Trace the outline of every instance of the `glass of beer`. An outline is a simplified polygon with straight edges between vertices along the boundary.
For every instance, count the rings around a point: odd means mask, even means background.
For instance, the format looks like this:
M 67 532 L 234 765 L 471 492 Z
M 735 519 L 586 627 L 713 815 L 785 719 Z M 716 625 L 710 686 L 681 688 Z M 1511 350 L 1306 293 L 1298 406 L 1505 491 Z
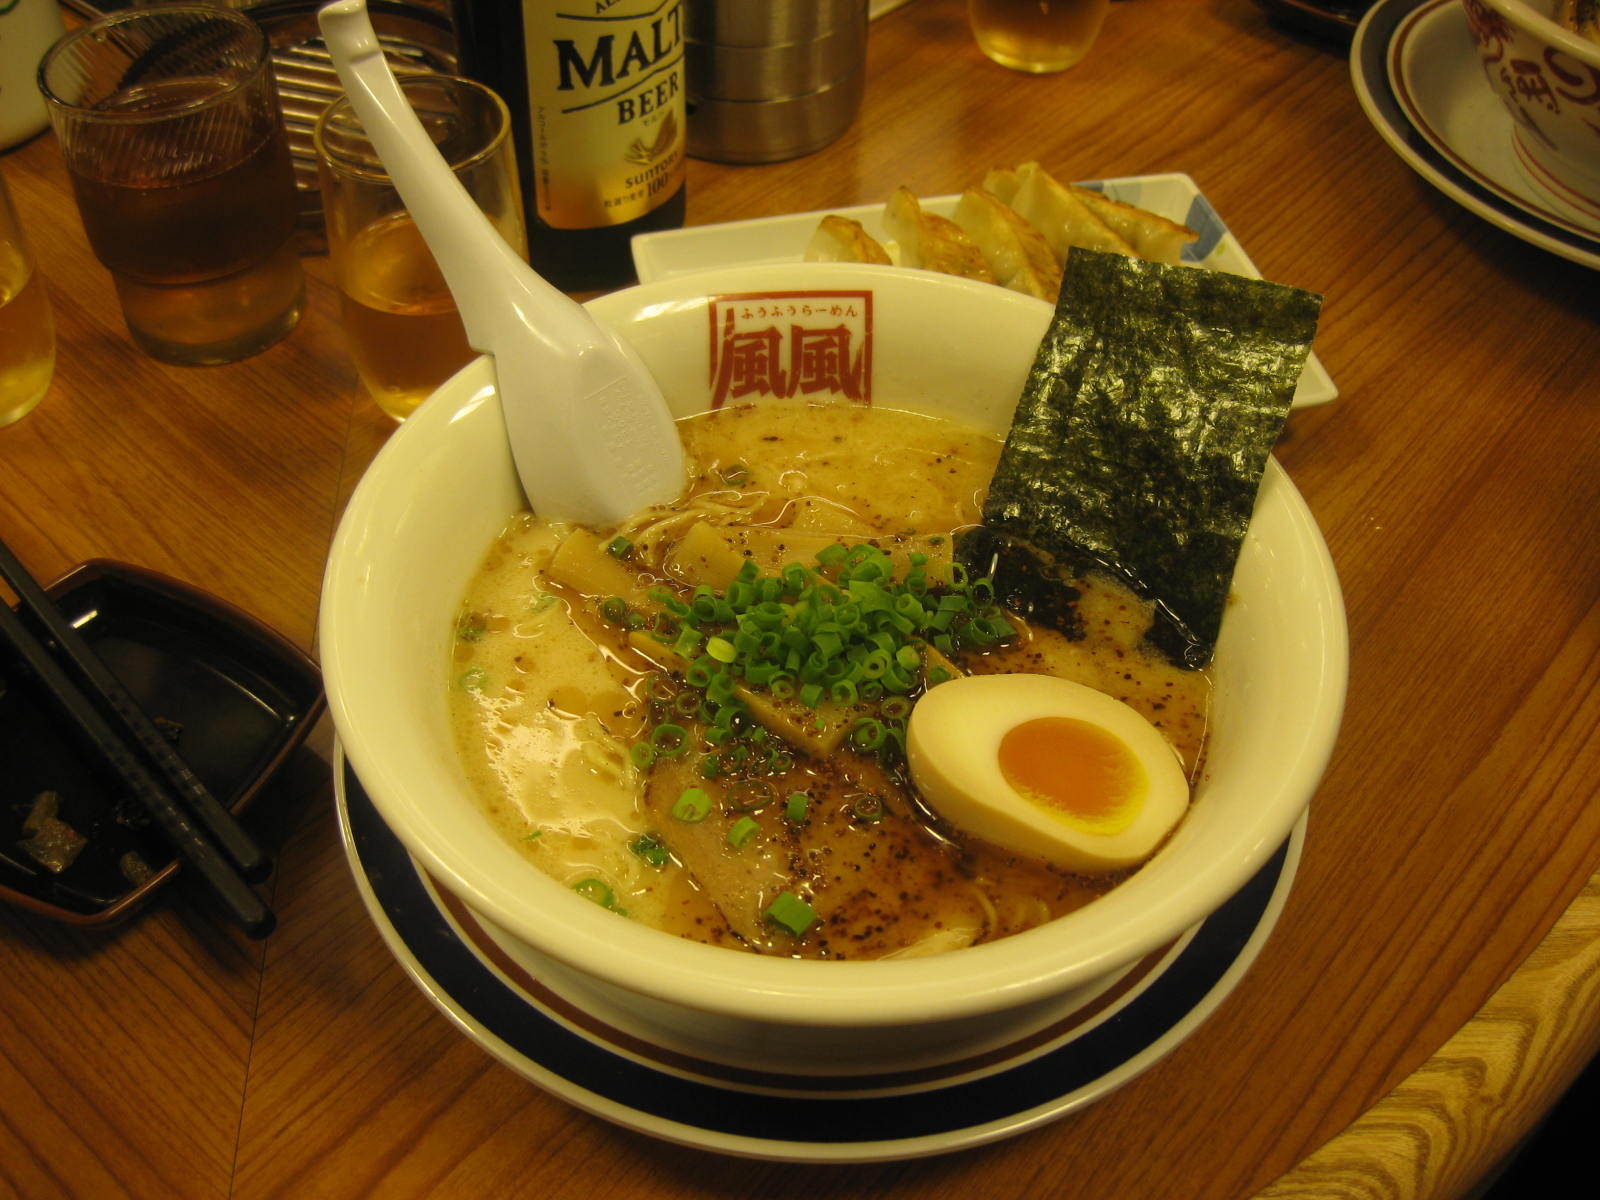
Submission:
M 50 385 L 55 363 L 55 343 L 52 314 L 46 290 L 18 221 L 3 179 L 0 175 L 0 428 L 19 420 L 36 406 Z
M 1032 73 L 1058 72 L 1074 66 L 1086 55 L 1099 33 L 1111 0 L 968 0 L 969 23 L 980 49 L 992 60 L 1011 69 Z
M 64 156 L 90 245 L 112 276 L 128 329 L 136 343 L 158 360 L 183 365 L 226 363 L 252 355 L 284 337 L 298 322 L 304 303 L 304 282 L 294 235 L 298 209 L 293 170 L 264 33 L 248 15 L 214 6 L 167 4 L 116 13 L 71 31 L 48 52 L 39 68 L 39 82 Z
M 427 395 L 474 357 L 452 298 L 441 273 L 371 145 L 347 97 L 331 103 L 316 123 L 315 138 L 328 245 L 349 351 L 365 388 L 387 415 L 402 421 Z M 493 90 L 473 81 L 444 75 L 408 75 L 400 78 L 401 89 L 454 173 L 506 242 L 526 260 L 528 250 L 507 106 Z

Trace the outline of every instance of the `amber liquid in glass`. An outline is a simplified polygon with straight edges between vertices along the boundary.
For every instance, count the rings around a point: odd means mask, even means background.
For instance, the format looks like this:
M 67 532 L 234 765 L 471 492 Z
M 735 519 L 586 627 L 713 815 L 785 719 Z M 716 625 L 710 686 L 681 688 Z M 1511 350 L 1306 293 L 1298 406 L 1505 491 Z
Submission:
M 969 19 L 976 41 L 989 58 L 1010 68 L 1033 73 L 1062 71 L 1078 63 L 1086 54 L 1097 37 L 1109 6 L 1109 0 L 969 0 Z
M 85 127 L 81 137 L 97 140 L 72 170 L 72 181 L 88 238 L 99 260 L 112 271 L 130 333 L 149 353 L 166 361 L 194 364 L 234 361 L 275 342 L 296 325 L 303 305 L 303 277 L 293 237 L 297 208 L 292 162 L 283 137 L 236 114 L 218 110 L 203 125 L 204 149 L 187 144 L 203 134 L 200 124 Z M 108 107 L 151 110 L 177 106 L 204 88 L 183 84 L 147 90 Z M 186 167 L 186 157 L 213 153 L 218 140 L 237 150 L 222 155 L 223 166 L 206 174 Z
M 343 254 L 339 282 L 342 318 L 352 357 L 363 384 L 385 412 L 401 421 L 433 390 L 474 357 L 452 297 L 437 266 L 409 215 L 403 212 L 383 218 L 361 230 L 350 241 Z
M 48 388 L 55 363 L 55 341 L 50 307 L 43 280 L 13 246 L 0 244 L 0 427 L 11 424 L 33 410 Z

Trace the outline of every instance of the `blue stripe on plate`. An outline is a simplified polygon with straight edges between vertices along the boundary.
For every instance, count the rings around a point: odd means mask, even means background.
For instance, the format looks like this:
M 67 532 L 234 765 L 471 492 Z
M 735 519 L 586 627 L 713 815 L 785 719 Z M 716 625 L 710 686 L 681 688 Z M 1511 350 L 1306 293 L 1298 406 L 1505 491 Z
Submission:
M 787 1143 L 842 1144 L 925 1138 L 1010 1120 L 1086 1088 L 1151 1047 L 1204 1001 L 1241 953 L 1266 912 L 1287 862 L 1288 842 L 1247 885 L 1209 919 L 1162 974 L 1115 1016 L 1059 1047 L 986 1076 L 930 1085 L 925 1091 L 882 1095 L 775 1095 L 681 1077 L 625 1057 L 570 1030 L 533 1007 L 480 959 L 443 916 L 407 852 L 380 818 L 349 767 L 345 768 L 346 802 L 354 849 L 364 876 L 392 926 L 425 974 L 463 1009 L 514 1052 L 576 1086 L 634 1112 L 726 1136 Z

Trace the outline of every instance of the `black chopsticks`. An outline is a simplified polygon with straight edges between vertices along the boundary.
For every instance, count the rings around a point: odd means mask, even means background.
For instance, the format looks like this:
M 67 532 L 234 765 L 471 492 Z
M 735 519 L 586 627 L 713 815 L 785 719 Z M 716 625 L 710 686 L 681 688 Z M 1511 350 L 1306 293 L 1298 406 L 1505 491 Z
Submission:
M 4 542 L 0 540 L 0 574 L 21 599 L 21 608 L 66 660 L 64 665 L 16 612 L 0 600 L 0 640 L 9 643 L 82 734 L 94 743 L 185 861 L 194 867 L 248 935 L 265 938 L 275 925 L 275 917 L 248 884 L 270 872 L 270 862 L 248 834 L 205 787 L 130 694 L 61 613 Z

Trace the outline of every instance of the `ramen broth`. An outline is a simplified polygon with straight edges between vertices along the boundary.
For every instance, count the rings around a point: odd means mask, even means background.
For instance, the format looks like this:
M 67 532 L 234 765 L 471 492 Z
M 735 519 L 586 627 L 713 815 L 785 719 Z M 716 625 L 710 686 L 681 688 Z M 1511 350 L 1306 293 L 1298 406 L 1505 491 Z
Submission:
M 1125 876 L 1081 877 L 963 836 L 926 807 L 893 757 L 840 748 L 819 754 L 809 713 L 792 740 L 765 739 L 765 761 L 708 779 L 702 734 L 681 660 L 651 634 L 662 586 L 685 597 L 695 582 L 748 559 L 769 575 L 796 561 L 814 567 L 816 548 L 836 543 L 877 545 L 903 566 L 925 554 L 930 578 L 945 570 L 951 533 L 975 523 L 1002 442 L 939 418 L 861 406 L 768 404 L 724 410 L 679 422 L 693 481 L 684 500 L 605 536 L 520 513 L 498 539 L 469 588 L 453 647 L 451 710 L 461 760 L 489 816 L 534 864 L 587 897 L 649 925 L 705 943 L 805 958 L 885 958 L 956 948 L 1023 931 L 1087 903 Z M 1204 673 L 1179 670 L 1142 646 L 1148 606 L 1110 582 L 1083 581 L 1079 610 L 1086 636 L 1078 640 L 1013 619 L 1020 635 L 985 649 L 957 654 L 952 665 L 967 672 L 1044 672 L 1086 683 L 1129 703 L 1162 730 L 1193 777 L 1204 738 L 1209 682 Z M 644 762 L 635 747 L 663 723 L 663 710 L 696 746 Z M 772 902 L 786 892 L 814 916 L 804 928 L 773 919 Z M 673 806 L 690 788 L 705 793 L 711 811 L 688 821 Z

